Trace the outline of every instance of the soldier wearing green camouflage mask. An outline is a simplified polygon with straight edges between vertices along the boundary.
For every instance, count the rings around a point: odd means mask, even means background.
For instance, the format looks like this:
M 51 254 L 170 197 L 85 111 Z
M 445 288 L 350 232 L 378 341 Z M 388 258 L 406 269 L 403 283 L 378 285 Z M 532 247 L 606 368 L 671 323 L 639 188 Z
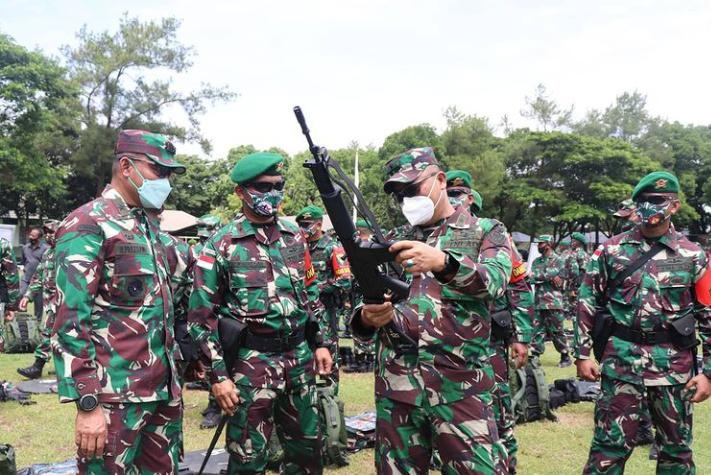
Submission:
M 0 237 L 0 353 L 4 351 L 5 342 L 4 337 L 4 321 L 14 319 L 14 311 L 17 307 L 20 296 L 20 281 L 16 258 L 10 242 Z
M 52 345 L 58 382 L 58 394 L 61 402 L 76 402 L 75 440 L 78 450 L 80 473 L 108 474 L 177 472 L 182 430 L 181 386 L 177 365 L 178 348 L 174 336 L 174 310 L 166 248 L 160 240 L 159 213 L 171 189 L 171 174 L 184 172 L 186 168 L 175 160 L 175 147 L 165 136 L 139 130 L 120 131 L 116 145 L 111 182 L 98 198 L 82 206 L 66 217 L 57 231 L 55 248 L 56 312 Z
M 26 378 L 33 379 L 41 377 L 43 368 L 51 357 L 51 348 L 50 339 L 55 319 L 55 302 L 54 298 L 56 294 L 54 257 L 55 253 L 55 233 L 60 223 L 56 220 L 48 220 L 43 223 L 43 232 L 45 241 L 49 247 L 43 255 L 42 260 L 36 269 L 23 297 L 19 304 L 19 311 L 25 311 L 29 302 L 33 300 L 41 291 L 43 300 L 43 310 L 44 314 L 41 334 L 42 340 L 34 351 L 35 361 L 32 365 L 26 368 L 18 368 L 17 372 Z
M 585 474 L 622 473 L 635 444 L 643 405 L 648 406 L 656 431 L 657 457 L 657 473 L 692 474 L 696 472 L 692 456 L 692 403 L 702 402 L 711 395 L 711 309 L 699 301 L 708 302 L 708 259 L 703 251 L 674 228 L 671 218 L 680 208 L 678 179 L 669 172 L 654 172 L 641 179 L 631 194 L 641 225 L 613 237 L 594 252 L 580 288 L 575 333 L 576 363 L 579 377 L 586 380 L 601 380 L 601 394 L 596 404 L 594 433 Z M 606 316 L 611 320 L 611 334 L 606 343 L 599 368 L 592 358 L 592 332 L 597 320 Z M 701 338 L 704 362 L 696 375 L 696 328 Z
M 493 413 L 491 392 L 494 386 L 494 373 L 490 363 L 490 303 L 503 293 L 512 271 L 509 242 L 502 224 L 493 220 L 476 218 L 465 206 L 453 207 L 447 197 L 445 176 L 431 147 L 410 150 L 394 157 L 386 165 L 387 175 L 384 190 L 395 197 L 410 224 L 391 231 L 387 238 L 398 241 L 390 248 L 409 277 L 411 288 L 408 298 L 396 303 L 366 304 L 356 309 L 351 323 L 354 336 L 361 339 L 375 338 L 378 357 L 375 384 L 377 421 L 376 440 L 376 468 L 379 473 L 427 474 L 433 449 L 437 449 L 442 462 L 442 473 L 503 473 L 506 454 L 498 438 Z M 393 322 L 407 338 L 396 338 L 383 327 Z
M 215 231 L 205 244 L 196 262 L 188 315 L 189 328 L 200 349 L 200 356 L 211 370 L 212 391 L 222 409 L 230 416 L 227 426 L 228 474 L 264 473 L 268 460 L 267 444 L 275 427 L 284 451 L 282 473 L 322 473 L 320 428 L 316 404 L 315 369 L 322 376 L 330 375 L 332 362 L 328 348 L 331 343 L 320 336 L 326 332 L 309 334 L 310 322 L 318 322 L 322 307 L 318 300 L 318 289 L 307 243 L 298 228 L 277 216 L 282 200 L 285 183 L 283 175 L 284 157 L 275 153 L 260 152 L 248 155 L 238 161 L 231 173 L 236 193 L 242 201 L 242 212 L 226 225 Z M 240 348 L 222 348 L 217 319 L 233 319 L 245 325 Z M 228 350 L 235 359 L 233 367 L 227 367 L 225 360 Z
M 635 211 L 635 204 L 633 200 L 627 199 L 620 203 L 617 210 L 612 215 L 618 220 L 620 232 L 628 231 L 635 227 L 639 222 L 639 218 Z

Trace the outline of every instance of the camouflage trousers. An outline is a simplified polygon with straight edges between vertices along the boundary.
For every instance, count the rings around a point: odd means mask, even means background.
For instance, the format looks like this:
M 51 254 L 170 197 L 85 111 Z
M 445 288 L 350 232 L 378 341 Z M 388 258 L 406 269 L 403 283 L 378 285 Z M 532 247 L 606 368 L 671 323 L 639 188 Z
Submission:
M 516 474 L 518 445 L 514 433 L 515 421 L 513 411 L 510 386 L 509 385 L 509 370 L 507 349 L 503 342 L 498 343 L 492 343 L 495 353 L 490 360 L 495 374 L 495 386 L 492 392 L 494 413 L 499 439 L 506 449 L 507 454 L 506 463 L 507 473 Z
M 0 353 L 4 353 L 5 341 L 4 331 L 5 315 L 5 311 L 6 303 L 0 301 Z
M 507 473 L 503 465 L 506 457 L 505 449 L 499 440 L 493 415 L 491 394 L 485 393 L 450 403 L 419 407 L 385 398 L 376 399 L 376 435 L 375 458 L 376 471 L 380 475 L 409 474 L 428 474 L 433 450 L 437 449 L 441 463 L 441 473 L 446 474 L 500 474 Z
M 268 443 L 275 428 L 284 452 L 282 474 L 322 474 L 320 421 L 317 409 L 317 398 L 315 385 L 305 385 L 300 387 L 283 390 L 238 386 L 240 393 L 240 403 L 234 415 L 229 419 L 227 429 L 227 449 L 230 454 L 227 474 L 251 474 L 264 473 L 269 460 Z
M 41 341 L 35 349 L 34 356 L 47 362 L 51 359 L 52 355 L 50 340 L 55 319 L 55 312 L 47 312 L 46 319 L 40 330 Z
M 375 355 L 375 346 L 374 339 L 367 343 L 357 339 L 354 339 L 354 355 Z
M 541 356 L 545 351 L 545 337 L 549 336 L 558 352 L 562 355 L 569 354 L 569 348 L 563 325 L 565 320 L 565 314 L 563 310 L 559 309 L 536 309 L 536 321 L 534 327 L 534 333 L 531 345 L 533 356 Z
M 658 449 L 657 474 L 683 474 L 687 475 L 696 473 L 691 451 L 692 433 L 692 404 L 684 398 L 683 385 L 661 386 L 645 386 L 632 384 L 603 376 L 601 383 L 601 398 L 596 402 L 595 417 L 595 430 L 587 463 L 582 474 L 624 474 L 625 463 L 631 454 L 635 444 L 637 431 L 643 416 L 645 399 L 650 412 L 653 424 L 656 429 L 656 444 Z
M 78 455 L 79 474 L 121 475 L 126 474 L 161 474 L 170 475 L 177 473 L 182 439 L 182 402 L 178 400 L 140 403 L 123 403 L 101 404 L 108 424 L 108 436 L 103 458 L 87 458 Z

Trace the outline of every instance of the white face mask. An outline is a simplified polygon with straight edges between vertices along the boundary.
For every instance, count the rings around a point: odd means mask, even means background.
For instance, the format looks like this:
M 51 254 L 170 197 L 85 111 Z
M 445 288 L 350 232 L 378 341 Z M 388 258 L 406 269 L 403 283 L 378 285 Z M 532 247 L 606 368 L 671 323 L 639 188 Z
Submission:
M 427 196 L 404 197 L 401 207 L 403 214 L 410 224 L 413 226 L 424 224 L 428 222 L 432 219 L 436 207 L 440 200 L 442 195 L 441 190 L 436 204 L 431 200 L 430 196 L 434 188 L 435 180 L 433 183 Z

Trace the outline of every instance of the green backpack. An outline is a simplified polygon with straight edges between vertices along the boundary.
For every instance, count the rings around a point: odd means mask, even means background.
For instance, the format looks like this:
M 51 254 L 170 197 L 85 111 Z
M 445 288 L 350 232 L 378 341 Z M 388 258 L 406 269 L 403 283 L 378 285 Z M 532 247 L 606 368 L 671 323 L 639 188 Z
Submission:
M 41 340 L 39 325 L 34 315 L 24 313 L 20 313 L 15 315 L 14 319 L 4 324 L 5 353 L 32 353 Z
M 335 465 L 338 467 L 349 465 L 347 449 L 348 437 L 345 423 L 344 414 L 344 404 L 335 393 L 335 385 L 331 384 L 327 385 L 317 384 L 318 409 L 321 425 L 324 435 L 322 455 L 323 453 L 324 466 Z
M 17 475 L 16 462 L 15 457 L 15 453 L 14 449 L 11 445 L 7 444 L 0 444 L 0 475 Z
M 557 422 L 557 417 L 550 407 L 550 398 L 549 389 L 545 379 L 545 373 L 537 358 L 531 358 L 523 368 L 511 370 L 509 381 L 512 397 L 512 410 L 517 424 L 546 419 Z

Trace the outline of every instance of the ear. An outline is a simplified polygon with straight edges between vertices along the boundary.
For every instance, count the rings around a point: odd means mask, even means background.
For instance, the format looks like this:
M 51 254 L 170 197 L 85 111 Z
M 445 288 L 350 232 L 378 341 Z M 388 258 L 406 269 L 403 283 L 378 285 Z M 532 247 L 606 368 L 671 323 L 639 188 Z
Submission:
M 681 207 L 681 204 L 679 199 L 677 197 L 672 203 L 670 209 L 670 214 L 672 215 L 677 213 Z
M 240 199 L 244 201 L 244 190 L 242 186 L 240 185 L 236 185 L 234 188 L 234 192 Z

